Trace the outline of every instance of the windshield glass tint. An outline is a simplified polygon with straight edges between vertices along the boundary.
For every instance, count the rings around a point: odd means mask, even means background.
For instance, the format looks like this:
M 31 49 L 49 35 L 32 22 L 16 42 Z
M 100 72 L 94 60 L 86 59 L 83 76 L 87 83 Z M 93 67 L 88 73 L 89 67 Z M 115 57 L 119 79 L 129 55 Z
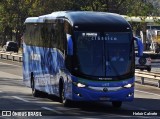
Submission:
M 11 41 L 8 45 L 8 46 L 17 47 L 17 44 L 12 42 Z
M 130 47 L 130 38 L 129 33 L 95 33 L 79 32 L 75 32 L 76 40 L 77 57 L 79 65 L 79 71 L 84 74 L 86 75 L 97 76 L 112 76 L 123 75 L 127 73 L 131 65 L 130 64 L 131 62 L 129 58 L 129 53 L 131 52 Z

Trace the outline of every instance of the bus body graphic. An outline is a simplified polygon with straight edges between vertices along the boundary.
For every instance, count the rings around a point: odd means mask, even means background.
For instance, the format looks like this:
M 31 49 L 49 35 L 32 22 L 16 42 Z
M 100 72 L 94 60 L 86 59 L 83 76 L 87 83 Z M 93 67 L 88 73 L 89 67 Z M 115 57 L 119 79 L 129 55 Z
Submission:
M 40 94 L 40 91 L 55 95 L 65 100 L 65 104 L 68 101 L 109 101 L 114 103 L 119 104 L 124 101 L 132 101 L 134 97 L 134 79 L 135 81 L 134 72 L 134 43 L 133 39 L 132 30 L 128 22 L 124 18 L 117 14 L 108 13 L 102 12 L 78 11 L 76 12 L 72 11 L 68 12 L 62 11 L 64 12 L 54 12 L 50 14 L 42 16 L 36 17 L 30 17 L 26 19 L 25 23 L 25 27 L 23 49 L 24 49 L 23 56 L 23 80 L 26 85 L 32 88 L 32 91 L 34 95 Z

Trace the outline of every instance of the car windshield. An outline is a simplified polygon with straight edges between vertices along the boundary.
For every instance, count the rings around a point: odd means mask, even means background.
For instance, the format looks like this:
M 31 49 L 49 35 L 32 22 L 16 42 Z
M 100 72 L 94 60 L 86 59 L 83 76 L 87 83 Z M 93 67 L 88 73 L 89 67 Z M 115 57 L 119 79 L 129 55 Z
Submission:
M 108 77 L 112 76 L 123 75 L 129 72 L 128 68 L 129 69 L 131 65 L 130 52 L 131 52 L 130 43 L 130 37 L 129 33 L 95 33 L 79 32 L 75 32 L 76 40 L 76 47 L 78 63 L 81 74 L 82 73 L 86 75 L 97 76 L 108 76 Z

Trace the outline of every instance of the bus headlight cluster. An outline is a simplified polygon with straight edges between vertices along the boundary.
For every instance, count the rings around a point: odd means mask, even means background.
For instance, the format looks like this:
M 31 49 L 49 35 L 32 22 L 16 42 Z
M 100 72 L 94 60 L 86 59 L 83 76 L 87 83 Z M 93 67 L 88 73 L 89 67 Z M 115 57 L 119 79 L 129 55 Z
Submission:
M 86 87 L 86 85 L 85 84 L 73 82 L 73 84 L 80 88 Z
M 77 83 L 77 87 L 84 87 L 87 86 L 81 83 Z
M 122 86 L 125 88 L 130 88 L 134 86 L 134 82 L 133 84 L 129 84 Z

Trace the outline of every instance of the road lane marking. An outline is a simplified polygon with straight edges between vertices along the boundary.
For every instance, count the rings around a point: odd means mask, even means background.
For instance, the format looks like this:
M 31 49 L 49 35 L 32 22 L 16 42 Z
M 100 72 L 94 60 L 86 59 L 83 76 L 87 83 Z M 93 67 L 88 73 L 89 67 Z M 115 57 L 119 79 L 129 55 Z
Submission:
M 35 102 L 38 104 L 52 104 L 61 105 L 61 103 L 50 101 L 49 101 L 41 100 L 43 101 L 39 100 Z M 47 96 L 46 99 L 48 99 Z
M 7 78 L 15 78 L 22 79 L 24 77 L 17 75 L 13 74 L 1 71 L 0 72 L 1 76 L 0 77 Z
M 145 80 L 145 83 L 148 83 L 157 84 L 158 82 L 154 80 L 148 81 L 149 80 Z M 141 80 L 139 79 L 135 81 L 141 82 Z
M 17 96 L 11 96 L 14 98 L 20 100 L 24 102 L 29 102 L 29 101 L 24 99 Z
M 11 66 L 22 67 L 22 66 L 12 64 L 1 62 L 0 63 L 0 64 L 11 65 Z
M 159 94 L 152 93 L 144 91 L 136 90 L 135 91 L 148 94 L 158 96 L 160 96 Z
M 66 110 L 70 110 L 70 108 L 63 107 L 54 107 L 58 110 L 64 110 L 62 111 Z M 73 110 L 80 110 L 77 108 L 71 108 Z
M 65 114 L 61 112 L 47 107 L 40 107 L 43 109 L 54 112 L 58 114 Z

